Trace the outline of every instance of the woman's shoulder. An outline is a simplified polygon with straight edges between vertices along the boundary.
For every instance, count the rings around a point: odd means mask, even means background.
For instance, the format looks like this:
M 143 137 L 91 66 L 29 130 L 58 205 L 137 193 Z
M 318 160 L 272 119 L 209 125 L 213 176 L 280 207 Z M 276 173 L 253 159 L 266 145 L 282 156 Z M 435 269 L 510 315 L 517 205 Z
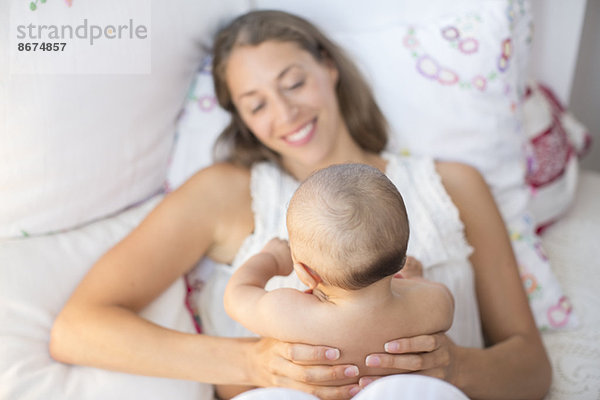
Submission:
M 225 162 L 219 162 L 211 165 L 200 170 L 190 177 L 183 186 L 192 190 L 199 190 L 209 197 L 212 194 L 217 195 L 223 192 L 231 193 L 237 191 L 248 190 L 250 179 L 250 171 L 248 168 Z
M 216 163 L 197 172 L 177 190 L 180 196 L 186 199 L 182 201 L 189 220 L 202 221 L 202 223 L 195 224 L 205 230 L 212 226 L 213 242 L 206 254 L 218 263 L 230 263 L 237 252 L 242 242 L 253 229 L 253 218 L 251 208 L 250 183 L 250 169 L 229 163 Z
M 480 172 L 475 168 L 466 164 L 458 162 L 436 161 L 435 166 L 436 171 L 441 178 L 441 182 L 448 194 L 460 210 L 464 203 L 478 198 L 489 193 L 489 189 L 486 182 Z
M 250 171 L 246 168 L 229 163 L 217 163 L 198 171 L 193 175 L 180 187 L 169 195 L 180 199 L 179 204 L 187 207 L 190 211 L 204 213 L 208 210 L 216 217 L 222 218 L 223 213 L 229 213 L 236 209 L 249 208 L 250 200 Z
M 434 164 L 436 171 L 442 179 L 443 184 L 452 188 L 464 188 L 475 185 L 479 185 L 484 181 L 482 176 L 477 169 L 465 163 L 446 161 L 435 161 Z
M 192 176 L 192 179 L 199 177 L 203 177 L 205 179 L 221 179 L 225 178 L 238 180 L 239 179 L 249 179 L 250 175 L 250 168 L 232 163 L 228 162 L 218 162 L 201 169 Z

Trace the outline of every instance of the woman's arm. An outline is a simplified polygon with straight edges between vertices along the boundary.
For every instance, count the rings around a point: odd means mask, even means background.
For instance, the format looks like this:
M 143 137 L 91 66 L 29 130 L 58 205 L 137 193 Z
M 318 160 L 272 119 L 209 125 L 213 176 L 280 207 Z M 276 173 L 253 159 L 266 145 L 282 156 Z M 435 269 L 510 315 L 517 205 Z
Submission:
M 467 239 L 475 250 L 470 259 L 474 269 L 476 290 L 484 335 L 488 347 L 484 349 L 465 348 L 456 346 L 443 334 L 398 340 L 388 344 L 387 351 L 404 355 L 375 355 L 378 364 L 440 377 L 457 386 L 472 398 L 497 398 L 530 399 L 543 398 L 549 388 L 551 380 L 551 367 L 536 326 L 524 291 L 505 226 L 486 183 L 476 170 L 468 166 L 455 163 L 437 163 L 437 170 L 448 193 L 457 207 L 465 227 Z
M 60 361 L 143 374 L 196 379 L 200 376 L 206 381 L 215 381 L 224 377 L 197 361 L 205 357 L 197 358 L 199 348 L 208 353 L 218 349 L 206 339 L 179 333 L 159 327 L 135 315 L 188 270 L 205 254 L 218 253 L 219 231 L 225 229 L 220 223 L 220 218 L 224 218 L 234 201 L 223 201 L 226 194 L 216 179 L 225 174 L 232 182 L 232 200 L 243 194 L 244 172 L 222 165 L 199 173 L 179 189 L 168 195 L 158 207 L 130 234 L 102 257 L 90 270 L 56 319 L 51 335 L 50 350 L 53 357 Z M 230 370 L 232 376 L 242 380 L 241 371 Z M 239 356 L 230 359 L 236 364 Z
M 483 350 L 458 348 L 454 383 L 473 398 L 543 398 L 548 391 L 551 380 L 551 367 L 525 293 L 505 225 L 484 179 L 473 167 L 454 163 L 438 163 L 437 168 L 446 189 L 458 209 L 465 228 L 467 239 L 474 249 L 470 259 L 474 269 L 476 291 L 484 336 L 489 347 Z
M 101 258 L 92 268 L 77 288 L 57 318 L 51 332 L 50 351 L 53 357 L 62 362 L 85 365 L 138 374 L 194 380 L 208 383 L 241 384 L 260 386 L 281 385 L 319 393 L 325 397 L 348 398 L 350 387 L 331 388 L 308 385 L 330 380 L 332 375 L 343 378 L 345 366 L 327 367 L 300 367 L 292 361 L 318 362 L 339 357 L 339 353 L 330 348 L 294 345 L 267 339 L 229 339 L 181 333 L 161 327 L 139 317 L 137 313 L 154 299 L 205 255 L 223 262 L 230 261 L 243 239 L 253 228 L 249 189 L 249 172 L 229 165 L 218 165 L 198 173 L 179 189 L 171 194 L 129 235 Z

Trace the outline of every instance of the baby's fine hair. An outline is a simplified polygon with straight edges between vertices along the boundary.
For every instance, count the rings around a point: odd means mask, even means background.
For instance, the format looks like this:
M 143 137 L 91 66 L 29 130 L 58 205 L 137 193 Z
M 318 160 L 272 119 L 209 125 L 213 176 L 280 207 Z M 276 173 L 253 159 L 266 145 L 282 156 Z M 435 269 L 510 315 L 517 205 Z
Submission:
M 301 184 L 290 201 L 287 217 L 287 223 L 293 252 L 297 259 L 314 269 L 327 284 L 350 290 L 357 290 L 395 273 L 404 265 L 409 234 L 408 218 L 402 197 L 393 183 L 376 168 L 363 164 L 338 164 L 315 172 Z

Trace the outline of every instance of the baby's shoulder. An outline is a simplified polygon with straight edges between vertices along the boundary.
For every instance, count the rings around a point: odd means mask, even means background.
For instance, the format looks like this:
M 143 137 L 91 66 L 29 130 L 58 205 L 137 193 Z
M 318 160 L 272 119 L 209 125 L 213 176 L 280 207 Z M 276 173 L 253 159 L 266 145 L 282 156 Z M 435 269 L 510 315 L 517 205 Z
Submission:
M 402 321 L 395 321 L 400 324 L 405 323 L 414 328 L 421 333 L 428 331 L 431 332 L 436 332 L 449 329 L 452 323 L 454 311 L 454 301 L 451 293 L 445 285 L 421 278 L 399 279 L 396 278 L 392 280 L 391 288 L 395 296 L 392 306 L 394 316 Z
M 391 290 L 396 295 L 395 299 L 398 304 L 411 304 L 415 302 L 423 303 L 427 305 L 434 303 L 448 303 L 453 304 L 453 298 L 448 288 L 443 284 L 425 279 L 421 277 L 414 277 L 409 279 L 401 278 L 394 278 L 391 282 Z

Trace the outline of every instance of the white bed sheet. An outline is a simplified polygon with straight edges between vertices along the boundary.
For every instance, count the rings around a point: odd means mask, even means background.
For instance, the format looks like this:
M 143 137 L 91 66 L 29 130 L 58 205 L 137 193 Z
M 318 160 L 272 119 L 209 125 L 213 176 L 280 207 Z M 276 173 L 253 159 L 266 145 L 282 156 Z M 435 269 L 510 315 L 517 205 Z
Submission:
M 193 382 L 137 376 L 57 363 L 48 355 L 48 341 L 50 329 L 55 316 L 86 271 L 100 255 L 128 232 L 161 200 L 156 197 L 144 204 L 115 216 L 72 231 L 40 237 L 0 242 L 0 399 L 128 399 L 133 398 L 156 399 L 170 398 L 204 400 L 213 398 L 210 386 Z M 567 215 L 543 234 L 543 241 L 554 269 L 580 318 L 580 327 L 571 331 L 543 333 L 543 339 L 549 350 L 554 369 L 554 380 L 548 400 L 575 399 L 598 399 L 600 395 L 600 299 L 597 292 L 600 281 L 600 174 L 584 171 L 581 176 L 575 202 Z M 185 288 L 180 280 L 143 312 L 145 316 L 162 325 L 187 332 L 195 331 L 183 303 Z
M 586 400 L 600 400 L 600 212 L 600 173 L 582 170 L 574 202 L 566 215 L 542 235 L 543 243 L 552 266 L 566 294 L 571 300 L 573 307 L 579 318 L 580 326 L 576 329 L 569 331 L 543 333 L 543 340 L 549 352 L 553 367 L 553 382 L 547 400 L 571 399 Z

